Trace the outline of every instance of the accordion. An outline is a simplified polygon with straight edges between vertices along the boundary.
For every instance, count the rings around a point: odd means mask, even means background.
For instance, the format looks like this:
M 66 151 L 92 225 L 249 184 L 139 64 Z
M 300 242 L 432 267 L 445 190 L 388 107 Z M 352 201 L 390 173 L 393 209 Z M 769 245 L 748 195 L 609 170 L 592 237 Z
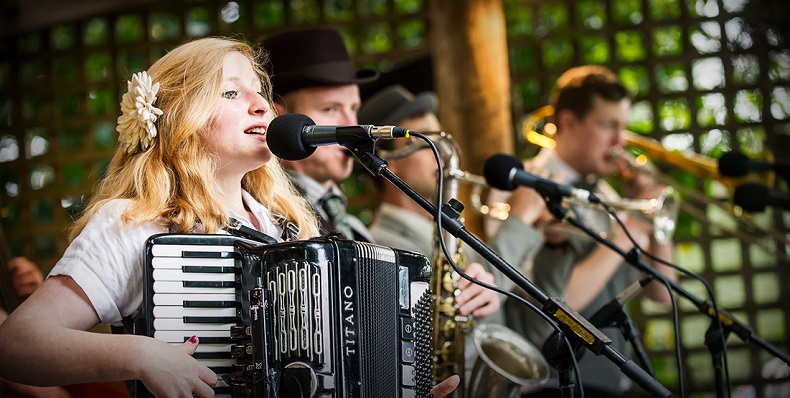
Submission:
M 216 396 L 236 397 L 429 397 L 432 380 L 430 263 L 423 255 L 377 245 L 328 237 L 311 240 L 268 244 L 229 235 L 162 234 L 149 237 L 145 252 L 145 288 L 142 314 L 134 320 L 134 334 L 149 336 L 171 344 L 181 344 L 193 335 L 199 336 L 200 342 L 194 357 L 217 373 L 219 381 L 215 389 Z M 151 396 L 138 381 L 133 394 L 138 397 Z

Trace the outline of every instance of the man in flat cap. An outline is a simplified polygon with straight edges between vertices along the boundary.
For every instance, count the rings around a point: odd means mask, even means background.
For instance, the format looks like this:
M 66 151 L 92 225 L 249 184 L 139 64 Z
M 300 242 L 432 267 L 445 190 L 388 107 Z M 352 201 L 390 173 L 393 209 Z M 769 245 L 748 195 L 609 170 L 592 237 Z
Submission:
M 401 85 L 392 85 L 379 91 L 365 101 L 359 112 L 360 124 L 394 125 L 426 134 L 430 137 L 439 150 L 446 163 L 449 156 L 460 156 L 460 152 L 451 148 L 455 144 L 448 138 L 439 138 L 442 128 L 437 116 L 439 103 L 435 93 L 427 91 L 414 95 Z M 434 252 L 436 227 L 433 217 L 407 195 L 385 181 L 379 181 L 381 202 L 370 230 L 376 243 L 401 249 L 414 251 L 431 258 Z M 436 201 L 438 166 L 432 152 L 423 141 L 417 139 L 380 141 L 380 155 L 386 159 L 390 170 L 419 194 L 432 202 Z M 503 323 L 498 293 L 473 284 L 465 279 L 459 278 L 455 298 L 459 315 L 470 315 L 485 322 Z M 489 242 L 491 248 L 512 264 L 517 264 L 534 255 L 538 245 L 532 244 L 531 233 L 537 237 L 532 227 L 515 218 L 505 222 L 498 235 Z M 513 285 L 502 273 L 497 272 L 474 251 L 466 247 L 465 252 L 467 259 L 465 273 L 485 283 L 510 289 Z M 478 352 L 469 336 L 465 343 L 465 380 L 469 380 Z M 451 198 L 444 197 L 445 202 Z M 488 271 L 483 264 L 489 266 Z
M 359 85 L 377 79 L 378 73 L 372 70 L 356 70 L 351 60 L 339 30 L 321 27 L 292 30 L 276 34 L 265 39 L 261 43 L 268 56 L 276 110 L 278 114 L 297 113 L 307 115 L 318 125 L 357 125 L 357 113 L 361 103 Z M 351 174 L 353 163 L 352 155 L 344 147 L 337 145 L 319 146 L 312 155 L 303 160 L 282 162 L 297 187 L 311 204 L 320 218 L 322 232 L 338 231 L 346 239 L 373 242 L 372 238 L 363 223 L 355 217 L 346 213 L 346 198 L 337 185 Z

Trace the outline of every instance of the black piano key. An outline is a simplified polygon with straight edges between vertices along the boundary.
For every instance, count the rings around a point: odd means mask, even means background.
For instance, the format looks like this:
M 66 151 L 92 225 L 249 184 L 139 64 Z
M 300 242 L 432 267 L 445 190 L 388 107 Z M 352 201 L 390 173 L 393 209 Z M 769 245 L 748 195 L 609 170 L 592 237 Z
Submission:
M 236 282 L 228 281 L 182 281 L 183 287 L 213 288 L 236 288 Z
M 238 318 L 234 316 L 226 317 L 218 316 L 220 317 L 211 317 L 189 316 L 185 316 L 182 318 L 184 323 L 236 323 L 238 320 Z
M 200 344 L 229 344 L 234 343 L 230 337 L 202 337 L 198 336 Z M 192 336 L 184 336 L 184 342 L 188 341 Z
M 208 368 L 217 374 L 229 374 L 234 371 L 233 367 L 223 366 L 214 366 Z
M 229 357 L 228 352 L 195 352 L 192 356 L 193 358 L 198 359 L 225 359 Z
M 182 306 L 188 308 L 203 308 L 207 307 L 214 308 L 231 308 L 236 307 L 239 303 L 235 301 L 210 301 L 188 300 L 184 300 Z
M 235 267 L 208 266 L 182 266 L 182 272 L 189 273 L 235 273 Z
M 182 251 L 181 257 L 186 258 L 232 258 L 234 254 L 233 252 L 214 252 L 186 251 Z

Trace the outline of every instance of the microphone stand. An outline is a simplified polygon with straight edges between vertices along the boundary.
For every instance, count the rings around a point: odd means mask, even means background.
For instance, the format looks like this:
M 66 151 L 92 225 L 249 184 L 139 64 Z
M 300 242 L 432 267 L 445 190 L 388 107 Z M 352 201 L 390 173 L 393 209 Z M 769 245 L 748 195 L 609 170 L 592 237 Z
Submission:
M 564 331 L 568 338 L 574 339 L 597 355 L 603 355 L 615 364 L 629 378 L 656 397 L 670 397 L 672 393 L 637 365 L 610 346 L 611 340 L 592 325 L 583 317 L 571 308 L 562 300 L 556 297 L 550 297 L 517 271 L 497 254 L 467 230 L 458 218 L 462 204 L 456 200 L 452 205 L 444 205 L 440 215 L 443 228 L 452 235 L 461 240 L 482 256 L 496 268 L 542 305 L 542 311 L 554 320 Z M 374 154 L 374 142 L 362 142 L 358 140 L 342 140 L 338 139 L 338 143 L 349 149 L 368 172 L 375 176 L 382 176 L 417 203 L 430 214 L 435 215 L 437 210 L 434 205 L 416 192 L 387 168 L 386 161 Z
M 552 214 L 560 220 L 564 219 L 590 236 L 597 241 L 624 257 L 628 263 L 640 270 L 668 284 L 673 290 L 693 303 L 701 313 L 708 315 L 712 320 L 712 324 L 706 334 L 706 343 L 711 353 L 714 367 L 717 392 L 717 397 L 723 397 L 726 389 L 722 373 L 723 365 L 723 355 L 724 345 L 722 341 L 731 331 L 739 336 L 743 342 L 754 344 L 790 365 L 790 357 L 771 344 L 760 338 L 747 326 L 741 323 L 726 311 L 719 308 L 718 312 L 724 335 L 720 334 L 716 322 L 716 311 L 710 301 L 704 301 L 698 298 L 675 282 L 665 278 L 653 267 L 641 258 L 639 250 L 635 248 L 626 253 L 607 239 L 600 236 L 578 220 L 573 217 L 564 217 L 567 210 L 560 205 L 562 197 L 553 198 L 546 196 L 547 207 Z
M 655 373 L 649 361 L 647 353 L 641 341 L 639 331 L 635 326 L 631 317 L 624 308 L 616 303 L 608 303 L 592 316 L 590 318 L 591 323 L 598 328 L 603 328 L 609 326 L 613 326 L 618 327 L 625 339 L 630 342 L 637 358 L 642 366 L 651 376 L 655 377 Z M 597 316 L 600 314 L 605 314 L 602 316 Z

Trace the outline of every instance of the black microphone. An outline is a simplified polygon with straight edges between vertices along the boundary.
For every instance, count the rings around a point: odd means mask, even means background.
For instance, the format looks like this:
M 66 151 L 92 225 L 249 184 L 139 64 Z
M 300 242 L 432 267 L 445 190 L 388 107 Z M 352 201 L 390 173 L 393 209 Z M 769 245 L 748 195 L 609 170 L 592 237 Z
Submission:
M 786 210 L 790 210 L 790 197 L 786 194 L 771 191 L 767 185 L 751 182 L 738 185 L 734 191 L 733 196 L 733 202 L 747 212 L 761 212 L 765 210 L 767 206 L 781 207 Z
M 623 305 L 641 292 L 646 285 L 652 281 L 654 275 L 649 275 L 644 278 L 633 283 L 621 292 L 607 304 L 603 306 L 590 317 L 589 320 L 593 326 L 600 328 L 607 326 L 613 321 L 622 309 Z
M 496 154 L 488 158 L 484 166 L 484 176 L 489 186 L 503 190 L 513 190 L 518 186 L 525 186 L 533 188 L 542 195 L 552 197 L 556 196 L 567 197 L 586 202 L 593 203 L 600 203 L 599 198 L 589 191 L 557 183 L 537 176 L 524 170 L 521 161 L 512 156 L 504 154 Z
M 362 142 L 371 142 L 379 138 L 388 139 L 408 137 L 409 130 L 401 127 L 389 126 L 358 125 L 354 126 L 317 126 L 309 116 L 301 114 L 284 114 L 273 119 L 267 131 L 267 140 L 269 148 L 274 155 L 280 158 L 288 160 L 299 160 L 309 157 L 315 150 L 317 146 L 336 144 L 345 146 Z
M 772 170 L 781 173 L 790 173 L 790 163 L 778 162 L 774 163 L 752 159 L 741 152 L 733 151 L 725 153 L 721 156 L 718 162 L 718 167 L 720 175 L 730 177 L 743 177 L 751 171 L 763 172 Z

